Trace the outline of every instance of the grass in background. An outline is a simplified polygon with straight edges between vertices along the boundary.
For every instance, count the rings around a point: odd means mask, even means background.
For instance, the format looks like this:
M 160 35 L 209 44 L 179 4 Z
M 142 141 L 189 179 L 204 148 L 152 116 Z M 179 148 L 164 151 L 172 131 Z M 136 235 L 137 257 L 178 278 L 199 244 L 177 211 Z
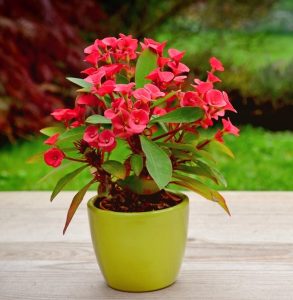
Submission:
M 235 161 L 222 156 L 219 161 L 218 168 L 226 177 L 228 184 L 227 190 L 293 190 L 292 172 L 293 168 L 293 132 L 280 132 L 274 133 L 266 131 L 260 128 L 253 128 L 249 126 L 241 127 L 241 135 L 238 139 L 232 136 L 226 136 L 227 145 L 232 149 L 236 156 Z M 39 138 L 33 141 L 19 142 L 18 144 L 4 147 L 0 151 L 0 161 L 1 165 L 0 174 L 0 191 L 15 190 L 51 190 L 54 186 L 57 180 L 69 171 L 78 167 L 74 164 L 67 167 L 56 172 L 54 176 L 46 179 L 40 183 L 38 181 L 49 172 L 53 169 L 47 166 L 43 163 L 31 164 L 27 164 L 26 160 L 33 155 L 44 151 L 47 147 L 42 144 L 42 139 Z M 88 182 L 91 178 L 88 170 L 84 170 L 74 181 L 69 184 L 66 189 L 71 190 L 78 190 Z

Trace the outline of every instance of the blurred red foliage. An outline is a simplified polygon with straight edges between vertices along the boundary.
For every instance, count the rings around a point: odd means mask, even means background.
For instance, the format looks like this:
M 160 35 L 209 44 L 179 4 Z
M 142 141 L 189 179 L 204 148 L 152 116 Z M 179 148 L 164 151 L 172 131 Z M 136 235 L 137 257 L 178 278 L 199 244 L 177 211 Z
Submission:
M 101 34 L 101 22 L 107 18 L 100 5 L 94 0 L 73 0 L 69 1 L 47 0 L 1 0 L 0 5 L 0 138 L 7 137 L 11 142 L 17 137 L 22 137 L 35 132 L 53 120 L 48 115 L 55 107 L 61 107 L 63 103 L 70 94 L 70 84 L 66 82 L 65 76 L 79 76 L 79 71 L 85 68 L 82 64 L 85 39 L 90 31 L 96 36 Z

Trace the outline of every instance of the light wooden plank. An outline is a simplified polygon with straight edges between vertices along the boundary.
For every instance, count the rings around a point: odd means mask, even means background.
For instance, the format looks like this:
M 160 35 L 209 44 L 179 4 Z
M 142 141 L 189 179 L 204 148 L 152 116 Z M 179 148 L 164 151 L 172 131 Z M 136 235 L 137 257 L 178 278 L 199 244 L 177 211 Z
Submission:
M 86 212 L 84 202 L 65 238 L 61 233 L 67 207 L 74 193 L 70 192 L 63 193 L 54 203 L 49 203 L 49 192 L 0 193 L 0 300 L 17 299 L 51 299 L 184 299 L 271 300 L 293 300 L 293 192 L 227 192 L 223 193 L 229 203 L 233 216 L 228 218 L 217 205 L 203 200 L 192 194 L 189 237 L 184 261 L 178 281 L 173 286 L 157 292 L 134 294 L 115 291 L 106 286 L 98 269 L 90 241 Z M 87 199 L 93 194 L 89 193 Z

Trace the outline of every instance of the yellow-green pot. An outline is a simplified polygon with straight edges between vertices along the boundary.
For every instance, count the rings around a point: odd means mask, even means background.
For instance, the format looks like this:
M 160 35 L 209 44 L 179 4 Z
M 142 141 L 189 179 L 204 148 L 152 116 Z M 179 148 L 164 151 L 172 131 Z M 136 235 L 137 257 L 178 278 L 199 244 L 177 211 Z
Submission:
M 88 201 L 88 211 L 92 240 L 98 263 L 102 273 L 108 285 L 113 288 L 124 291 L 135 292 L 150 291 L 160 289 L 169 286 L 175 281 L 178 274 L 184 253 L 187 236 L 188 218 L 188 198 L 181 194 L 183 201 L 179 204 L 170 208 L 155 211 L 131 213 L 116 212 L 98 209 L 94 205 L 95 197 Z

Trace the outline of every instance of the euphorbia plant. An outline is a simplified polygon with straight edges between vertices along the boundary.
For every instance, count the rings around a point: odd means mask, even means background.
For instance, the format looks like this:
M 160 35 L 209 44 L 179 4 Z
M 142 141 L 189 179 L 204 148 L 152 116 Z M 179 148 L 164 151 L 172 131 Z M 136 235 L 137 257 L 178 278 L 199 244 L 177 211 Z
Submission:
M 161 43 L 146 38 L 139 48 L 138 39 L 120 34 L 119 38 L 111 37 L 95 40 L 94 44 L 85 49 L 85 59 L 91 66 L 82 72 L 84 79 L 67 78 L 81 87 L 77 91 L 77 97 L 73 108 L 57 109 L 51 114 L 62 126 L 46 128 L 41 132 L 50 137 L 44 142 L 51 147 L 44 154 L 45 163 L 53 167 L 59 167 L 64 160 L 69 160 L 81 165 L 74 171 L 60 179 L 51 196 L 52 201 L 66 184 L 86 168 L 90 169 L 93 179 L 81 189 L 74 197 L 68 212 L 64 233 L 90 185 L 97 183 L 98 200 L 96 205 L 102 209 L 127 212 L 162 209 L 176 204 L 181 201 L 179 197 L 165 189 L 171 185 L 176 185 L 194 191 L 207 199 L 217 202 L 229 213 L 224 198 L 216 191 L 208 187 L 201 179 L 206 177 L 218 184 L 225 184 L 225 180 L 214 167 L 213 147 L 230 155 L 234 155 L 223 143 L 223 135 L 228 134 L 238 135 L 238 129 L 224 116 L 226 111 L 235 111 L 226 92 L 215 89 L 215 84 L 221 81 L 216 74 L 225 70 L 222 64 L 215 56 L 210 59 L 210 68 L 205 81 L 194 79 L 190 85 L 187 79 L 189 68 L 181 62 L 185 52 L 169 48 L 164 55 L 165 42 Z M 203 138 L 201 133 L 214 125 L 221 118 L 223 128 L 207 137 Z

